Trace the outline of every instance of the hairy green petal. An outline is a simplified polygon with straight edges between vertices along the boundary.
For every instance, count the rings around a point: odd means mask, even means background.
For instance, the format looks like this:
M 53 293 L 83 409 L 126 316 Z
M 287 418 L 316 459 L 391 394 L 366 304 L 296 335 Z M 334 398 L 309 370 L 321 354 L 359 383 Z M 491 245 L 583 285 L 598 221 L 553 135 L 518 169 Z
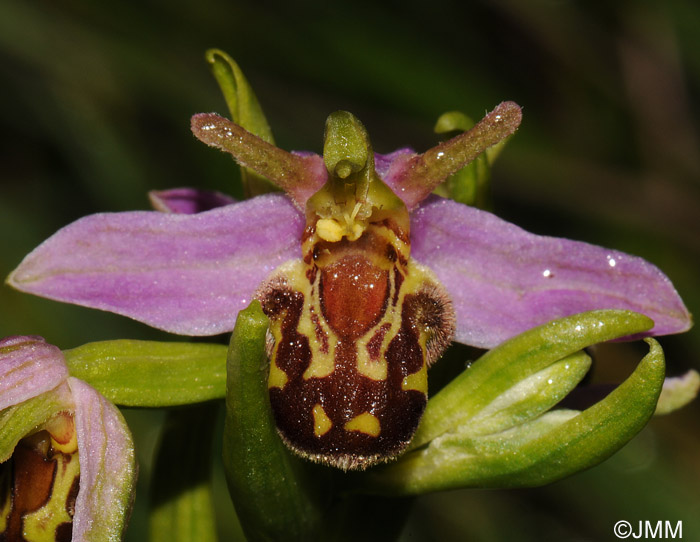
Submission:
M 70 374 L 87 382 L 113 403 L 125 406 L 150 407 L 164 407 L 188 404 L 223 398 L 225 394 L 225 368 L 227 347 L 223 345 L 200 343 L 168 342 L 125 340 L 115 340 L 90 343 L 64 352 Z
M 464 167 L 450 176 L 436 188 L 435 193 L 443 197 L 449 198 L 460 203 L 482 209 L 490 209 L 490 197 L 489 190 L 491 174 L 492 150 L 494 159 L 497 154 L 496 149 L 501 149 L 509 138 L 507 138 L 489 148 Z M 470 130 L 474 125 L 473 120 L 459 111 L 453 111 L 445 113 L 439 117 L 434 128 L 436 134 L 445 134 L 456 131 L 463 132 Z

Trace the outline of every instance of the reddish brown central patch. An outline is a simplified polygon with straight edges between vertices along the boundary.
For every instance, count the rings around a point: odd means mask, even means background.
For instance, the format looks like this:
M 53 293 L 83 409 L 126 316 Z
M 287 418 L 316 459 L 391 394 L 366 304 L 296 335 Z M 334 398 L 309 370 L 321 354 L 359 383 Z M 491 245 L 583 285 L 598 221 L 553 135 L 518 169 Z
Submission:
M 385 311 L 389 285 L 388 272 L 380 268 L 361 255 L 347 255 L 323 269 L 320 281 L 320 297 L 323 314 L 329 325 L 340 337 L 351 340 L 358 338 L 379 321 Z

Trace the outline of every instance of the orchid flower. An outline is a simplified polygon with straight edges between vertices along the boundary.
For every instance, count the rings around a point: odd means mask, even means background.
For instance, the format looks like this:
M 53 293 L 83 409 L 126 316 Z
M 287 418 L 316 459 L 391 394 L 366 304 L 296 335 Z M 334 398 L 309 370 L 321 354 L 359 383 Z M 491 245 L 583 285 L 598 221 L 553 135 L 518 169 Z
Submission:
M 515 132 L 523 118 L 519 105 L 504 101 L 467 131 L 420 154 L 406 148 L 384 155 L 374 153 L 365 127 L 349 112 L 335 112 L 328 118 L 322 156 L 308 152 L 287 152 L 273 145 L 266 123 L 254 122 L 260 136 L 216 114 L 196 114 L 191 121 L 192 132 L 204 143 L 232 154 L 246 173 L 265 179 L 284 191 L 233 203 L 225 195 L 180 189 L 151 195 L 154 206 L 162 212 L 103 213 L 85 217 L 57 232 L 28 255 L 8 279 L 8 284 L 28 293 L 125 315 L 165 331 L 186 335 L 211 335 L 232 331 L 239 312 L 257 297 L 270 320 L 270 395 L 281 435 L 291 448 L 307 458 L 343 468 L 362 468 L 398 455 L 408 445 L 427 403 L 427 368 L 452 340 L 486 349 L 553 319 L 598 309 L 622 309 L 647 315 L 655 324 L 644 336 L 687 331 L 691 317 L 668 278 L 659 269 L 641 258 L 580 242 L 531 234 L 489 213 L 433 194 L 436 188 L 486 151 Z M 300 413 L 292 406 L 299 403 L 313 406 Z M 404 417 L 401 427 L 391 421 Z M 348 365 L 350 373 L 335 368 Z
M 132 439 L 124 420 L 117 408 L 82 380 L 69 376 L 62 351 L 37 336 L 15 336 L 0 340 L 0 463 L 0 538 L 7 540 L 103 541 L 120 539 L 130 510 L 136 474 L 136 467 Z
M 321 156 L 309 153 L 289 153 L 271 145 L 228 120 L 210 113 L 193 116 L 192 129 L 202 140 L 231 152 L 241 163 L 282 186 L 287 194 L 268 194 L 235 203 L 223 195 L 184 189 L 152 194 L 157 207 L 170 213 L 141 211 L 93 214 L 66 226 L 30 253 L 8 279 L 8 284 L 21 291 L 69 303 L 115 312 L 178 335 L 205 336 L 232 331 L 238 311 L 246 307 L 265 278 L 285 261 L 302 258 L 300 239 L 304 229 L 304 205 L 329 179 Z M 485 148 L 513 132 L 520 121 L 520 108 L 506 101 L 483 119 L 474 129 L 419 155 L 408 149 L 373 156 L 377 174 L 410 209 L 411 258 L 431 268 L 448 292 L 456 313 L 455 341 L 488 349 L 521 332 L 555 318 L 593 309 L 614 308 L 638 311 L 654 319 L 653 335 L 684 332 L 691 326 L 691 317 L 668 278 L 655 266 L 636 256 L 576 241 L 530 234 L 490 213 L 430 194 L 435 187 Z M 493 138 L 483 144 L 482 133 L 487 131 Z
M 236 64 L 220 52 L 208 53 L 226 97 L 233 121 L 212 113 L 193 116 L 191 130 L 202 142 L 231 154 L 240 165 L 251 199 L 237 203 L 222 193 L 183 188 L 150 193 L 154 211 L 94 214 L 64 227 L 29 254 L 7 280 L 12 287 L 36 295 L 120 314 L 177 335 L 208 336 L 234 331 L 226 359 L 224 463 L 229 488 L 246 535 L 252 540 L 304 540 L 324 522 L 328 509 L 321 475 L 287 451 L 345 470 L 361 469 L 402 456 L 395 462 L 341 479 L 345 490 L 403 496 L 457 487 L 531 486 L 550 482 L 601 462 L 636 434 L 654 412 L 664 381 L 664 354 L 654 339 L 646 339 L 651 349 L 634 373 L 604 400 L 585 410 L 553 409 L 582 380 L 592 361 L 581 349 L 601 341 L 683 332 L 691 327 L 691 317 L 669 279 L 655 266 L 638 257 L 576 241 L 534 235 L 490 213 L 438 195 L 474 160 L 483 160 L 519 127 L 522 109 L 513 102 L 503 102 L 470 129 L 420 154 L 406 147 L 387 154 L 375 153 L 363 124 L 348 112 L 335 112 L 328 117 L 322 155 L 278 149 L 258 104 Z M 140 406 L 171 406 L 223 397 L 223 352 L 215 345 L 111 341 L 81 347 L 66 355 L 72 373 L 128 391 L 116 403 Z M 427 369 L 453 341 L 491 350 L 427 402 Z M 159 371 L 175 376 L 168 385 L 153 377 Z M 673 392 L 669 405 L 688 400 Z M 196 363 L 208 359 L 210 371 Z

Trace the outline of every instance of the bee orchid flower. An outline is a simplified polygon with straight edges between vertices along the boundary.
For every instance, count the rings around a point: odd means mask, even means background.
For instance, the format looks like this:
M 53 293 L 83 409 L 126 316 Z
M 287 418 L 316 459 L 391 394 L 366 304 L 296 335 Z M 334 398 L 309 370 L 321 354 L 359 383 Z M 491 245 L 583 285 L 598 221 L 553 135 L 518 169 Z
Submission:
M 136 471 L 133 443 L 125 421 L 116 407 L 83 381 L 69 376 L 62 352 L 56 347 L 35 336 L 14 336 L 0 340 L 0 487 L 0 540 L 53 540 L 66 542 L 120 540 L 131 507 Z
M 151 194 L 156 209 L 169 212 L 141 211 L 93 214 L 66 226 L 28 254 L 6 282 L 21 291 L 64 302 L 115 312 L 178 335 L 205 336 L 232 331 L 238 312 L 249 304 L 261 283 L 284 262 L 302 257 L 301 240 L 304 231 L 307 200 L 327 183 L 329 176 L 323 157 L 310 153 L 290 153 L 277 148 L 232 122 L 213 114 L 197 114 L 192 119 L 193 132 L 204 142 L 231 152 L 241 164 L 267 177 L 287 192 L 267 194 L 237 203 L 222 194 L 184 188 Z M 654 320 L 654 336 L 687 331 L 692 319 L 669 279 L 655 266 L 639 257 L 573 240 L 534 235 L 490 213 L 430 194 L 435 187 L 485 149 L 514 131 L 520 121 L 520 107 L 507 101 L 484 118 L 475 128 L 420 155 L 408 149 L 373 157 L 375 173 L 410 209 L 410 257 L 431 269 L 449 295 L 456 315 L 454 340 L 487 349 L 527 329 L 558 317 L 593 309 L 614 308 L 641 312 Z
M 487 212 L 431 194 L 437 186 L 488 149 L 513 133 L 521 122 L 521 109 L 514 102 L 503 102 L 469 130 L 419 155 L 407 148 L 386 155 L 374 154 L 365 127 L 348 112 L 335 112 L 327 120 L 323 155 L 287 152 L 217 114 L 197 114 L 192 119 L 192 131 L 203 142 L 232 154 L 240 165 L 284 190 L 235 203 L 222 194 L 185 189 L 151 194 L 152 203 L 160 212 L 105 213 L 87 216 L 60 230 L 28 255 L 7 280 L 14 288 L 52 299 L 115 312 L 170 332 L 185 335 L 212 335 L 232 331 L 238 313 L 257 297 L 271 321 L 269 394 L 281 436 L 292 449 L 310 459 L 342 468 L 362 468 L 398 455 L 409 444 L 427 402 L 427 368 L 452 340 L 488 349 L 527 330 L 557 318 L 598 309 L 621 309 L 642 313 L 654 321 L 651 336 L 682 332 L 691 326 L 690 316 L 669 279 L 658 268 L 638 257 L 576 241 L 534 235 Z

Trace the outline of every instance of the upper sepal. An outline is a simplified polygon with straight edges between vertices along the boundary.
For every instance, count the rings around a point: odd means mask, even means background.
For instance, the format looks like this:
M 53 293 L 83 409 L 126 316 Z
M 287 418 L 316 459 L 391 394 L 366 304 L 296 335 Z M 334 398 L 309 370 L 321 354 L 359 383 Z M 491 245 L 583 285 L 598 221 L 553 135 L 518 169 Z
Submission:
M 226 53 L 217 49 L 210 49 L 204 54 L 207 60 L 224 96 L 232 119 L 237 124 L 270 144 L 274 144 L 274 139 L 269 125 L 256 96 L 238 64 Z M 274 186 L 263 176 L 259 175 L 254 171 L 242 166 L 241 175 L 246 196 L 250 197 L 275 190 Z

